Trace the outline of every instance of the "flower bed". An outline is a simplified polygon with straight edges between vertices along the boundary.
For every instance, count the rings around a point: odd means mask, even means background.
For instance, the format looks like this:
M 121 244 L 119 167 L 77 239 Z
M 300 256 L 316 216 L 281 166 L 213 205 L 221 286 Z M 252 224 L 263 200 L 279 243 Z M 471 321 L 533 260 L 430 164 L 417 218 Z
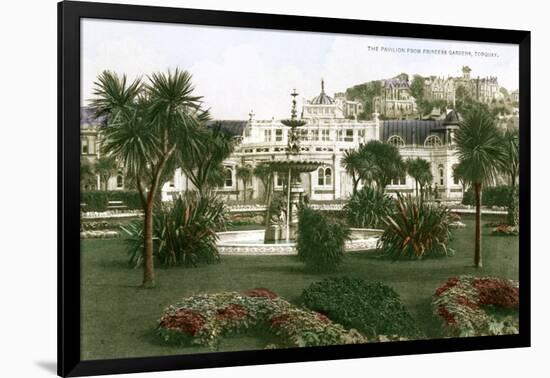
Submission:
M 461 276 L 451 278 L 435 291 L 432 302 L 435 314 L 441 318 L 445 332 L 450 336 L 456 337 L 514 334 L 519 332 L 518 314 L 519 300 L 519 285 L 517 281 L 501 279 L 494 277 L 481 277 Z
M 333 322 L 327 317 L 314 311 L 300 308 L 279 297 L 274 293 L 264 288 L 250 290 L 246 295 L 233 292 L 225 292 L 213 294 L 201 294 L 186 298 L 180 302 L 166 308 L 159 322 L 158 333 L 165 342 L 180 344 L 193 344 L 216 348 L 222 337 L 233 334 L 254 331 L 265 331 L 278 336 L 280 342 L 277 346 L 270 345 L 266 347 L 299 347 L 362 343 L 368 342 L 367 338 L 355 330 L 347 330 L 342 326 Z
M 519 227 L 512 226 L 504 224 L 502 224 L 492 229 L 492 235 L 501 236 L 518 236 L 519 234 Z

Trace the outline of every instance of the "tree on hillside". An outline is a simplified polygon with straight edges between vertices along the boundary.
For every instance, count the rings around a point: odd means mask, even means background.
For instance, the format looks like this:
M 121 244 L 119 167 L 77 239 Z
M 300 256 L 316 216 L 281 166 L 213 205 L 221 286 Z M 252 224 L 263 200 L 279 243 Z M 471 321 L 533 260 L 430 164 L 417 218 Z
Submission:
M 422 101 L 424 98 L 424 82 L 425 80 L 422 76 L 418 75 L 414 75 L 410 86 L 411 94 L 417 101 Z

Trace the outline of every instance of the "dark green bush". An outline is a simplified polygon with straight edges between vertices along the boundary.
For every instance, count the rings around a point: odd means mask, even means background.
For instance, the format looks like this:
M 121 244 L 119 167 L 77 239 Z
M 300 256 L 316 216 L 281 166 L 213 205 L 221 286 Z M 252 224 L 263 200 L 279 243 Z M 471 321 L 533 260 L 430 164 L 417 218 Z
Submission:
M 385 218 L 386 227 L 379 241 L 379 246 L 383 254 L 394 259 L 403 258 L 415 258 L 419 259 L 431 256 L 444 256 L 452 254 L 452 250 L 447 247 L 450 237 L 450 218 L 448 208 L 429 204 L 411 196 L 406 197 L 399 195 L 396 201 L 396 212 L 392 215 Z
M 216 245 L 217 237 L 216 230 L 222 229 L 227 222 L 225 206 L 219 199 L 213 196 L 200 197 L 194 193 L 188 193 L 174 199 L 173 203 L 161 205 L 154 210 L 153 225 L 154 255 L 162 265 L 169 266 L 181 265 L 186 266 L 194 266 L 213 263 L 219 261 L 219 256 Z M 130 264 L 136 266 L 142 265 L 143 259 L 143 221 L 139 220 L 126 227 L 122 227 L 128 236 Z
M 301 298 L 306 307 L 326 315 L 334 321 L 343 325 L 347 328 L 355 328 L 369 337 L 374 337 L 380 335 L 398 335 L 410 338 L 420 337 L 421 333 L 417 327 L 415 322 L 401 301 L 399 296 L 392 288 L 381 283 L 370 283 L 357 278 L 341 277 L 332 277 L 313 283 L 303 291 Z
M 81 209 L 84 211 L 93 211 L 102 212 L 108 210 L 108 201 L 122 201 L 125 206 L 130 210 L 138 210 L 143 209 L 138 191 L 120 191 L 82 191 L 80 194 L 80 202 L 86 205 Z
M 482 205 L 490 207 L 495 206 L 504 207 L 508 207 L 510 203 L 512 192 L 511 186 L 503 185 L 502 186 L 488 187 L 484 187 L 482 193 Z M 475 206 L 475 201 L 473 192 L 471 188 L 464 193 L 462 204 L 468 205 Z
M 297 242 L 298 257 L 305 263 L 307 268 L 313 271 L 327 271 L 334 270 L 342 260 L 344 252 L 345 242 L 350 236 L 350 231 L 347 226 L 337 221 L 330 219 L 319 211 L 306 207 L 302 207 L 299 211 L 299 218 Z
M 383 223 L 382 218 L 383 218 L 391 213 L 393 209 L 393 203 L 392 199 L 383 193 L 372 188 L 365 186 L 354 194 L 351 197 L 344 207 L 344 210 L 348 223 L 351 227 L 366 228 L 375 228 L 380 227 Z

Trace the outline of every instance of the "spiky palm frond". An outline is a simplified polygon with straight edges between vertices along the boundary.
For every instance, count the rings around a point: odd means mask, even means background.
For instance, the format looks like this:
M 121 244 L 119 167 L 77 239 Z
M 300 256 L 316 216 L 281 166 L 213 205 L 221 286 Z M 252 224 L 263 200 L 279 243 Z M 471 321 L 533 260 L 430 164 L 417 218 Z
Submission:
M 94 89 L 93 93 L 95 98 L 90 101 L 91 108 L 93 109 L 97 117 L 106 115 L 112 118 L 116 117 L 119 112 L 132 112 L 135 108 L 135 102 L 142 91 L 143 87 L 141 82 L 141 78 L 136 78 L 133 82 L 129 83 L 126 75 L 119 76 L 115 73 L 107 70 L 101 73 L 94 84 Z
M 455 135 L 455 139 L 459 161 L 459 171 L 462 177 L 466 182 L 487 185 L 493 184 L 496 180 L 498 172 L 504 168 L 507 163 L 503 140 L 491 114 L 484 107 L 473 107 L 466 115 Z

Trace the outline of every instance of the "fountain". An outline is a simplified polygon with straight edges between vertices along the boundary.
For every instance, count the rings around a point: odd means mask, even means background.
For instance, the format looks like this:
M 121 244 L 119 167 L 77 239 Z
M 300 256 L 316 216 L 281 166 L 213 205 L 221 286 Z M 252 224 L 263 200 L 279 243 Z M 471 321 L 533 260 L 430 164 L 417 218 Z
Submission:
M 260 163 L 269 165 L 272 171 L 285 176 L 286 180 L 285 206 L 275 213 L 270 213 L 270 206 L 266 211 L 266 230 L 238 231 L 222 232 L 218 233 L 219 239 L 218 248 L 221 254 L 297 254 L 295 242 L 298 225 L 298 211 L 300 204 L 304 201 L 303 195 L 304 191 L 300 182 L 300 174 L 311 172 L 317 169 L 324 162 L 302 159 L 300 155 L 300 137 L 298 133 L 299 128 L 305 125 L 306 121 L 297 118 L 296 101 L 298 94 L 295 89 L 291 92 L 292 100 L 291 118 L 280 122 L 290 128 L 288 132 L 286 155 L 281 159 Z M 346 243 L 346 251 L 371 249 L 375 248 L 381 230 L 361 229 L 352 229 L 352 239 Z

